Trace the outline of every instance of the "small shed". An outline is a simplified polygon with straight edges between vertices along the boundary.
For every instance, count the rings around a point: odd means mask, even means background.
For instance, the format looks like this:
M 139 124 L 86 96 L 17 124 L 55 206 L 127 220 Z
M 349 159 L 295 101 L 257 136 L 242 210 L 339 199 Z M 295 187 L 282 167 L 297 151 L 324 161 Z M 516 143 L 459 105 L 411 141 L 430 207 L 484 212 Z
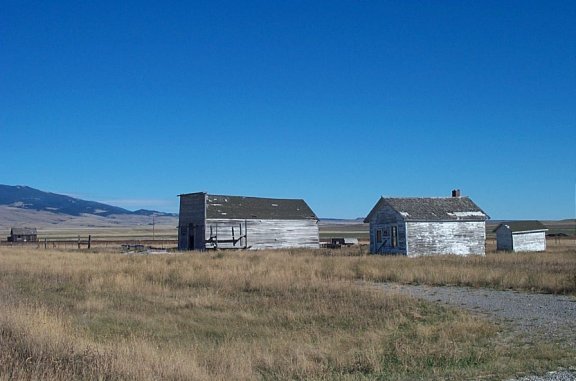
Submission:
M 540 221 L 530 220 L 528 221 L 510 221 L 501 223 L 493 230 L 496 234 L 497 244 L 497 250 L 520 252 L 546 251 L 546 232 L 549 230 Z
M 303 199 L 281 199 L 220 195 L 213 195 L 200 192 L 179 195 L 180 199 L 180 206 L 178 236 L 178 246 L 180 250 L 231 249 L 266 249 L 289 248 L 319 248 L 319 237 L 318 218 Z
M 405 255 L 410 257 L 428 255 L 448 254 L 465 255 L 472 254 L 485 255 L 485 221 L 490 217 L 468 197 L 460 197 L 459 191 L 454 191 L 452 197 L 446 198 L 389 198 L 381 197 L 364 221 L 370 224 L 370 252 L 376 254 L 390 254 Z
M 37 229 L 28 227 L 16 227 L 11 229 L 10 236 L 6 237 L 8 242 L 37 242 Z

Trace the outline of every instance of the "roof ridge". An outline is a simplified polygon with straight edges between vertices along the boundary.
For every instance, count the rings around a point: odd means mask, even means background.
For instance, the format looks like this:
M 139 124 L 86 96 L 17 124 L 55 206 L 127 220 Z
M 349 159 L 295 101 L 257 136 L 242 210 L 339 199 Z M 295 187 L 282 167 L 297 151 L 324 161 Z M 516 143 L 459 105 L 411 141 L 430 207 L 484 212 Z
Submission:
M 213 197 L 227 197 L 248 198 L 258 199 L 269 200 L 287 200 L 304 201 L 304 199 L 300 198 L 282 198 L 268 197 L 254 196 L 234 195 L 217 194 L 205 193 L 208 197 L 212 196 Z
M 439 196 L 427 197 L 422 196 L 402 197 L 391 197 L 381 196 L 382 198 L 389 199 L 460 199 L 465 198 L 470 199 L 470 197 L 469 196 L 465 196 L 453 197 L 449 196 L 443 197 Z

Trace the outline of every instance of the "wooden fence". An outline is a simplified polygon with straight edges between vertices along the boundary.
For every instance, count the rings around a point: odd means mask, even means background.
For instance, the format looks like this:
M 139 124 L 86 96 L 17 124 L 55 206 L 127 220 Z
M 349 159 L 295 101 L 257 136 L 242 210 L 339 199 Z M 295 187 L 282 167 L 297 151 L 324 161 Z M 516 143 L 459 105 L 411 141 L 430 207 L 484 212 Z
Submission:
M 177 239 L 157 239 L 141 240 L 128 237 L 124 238 L 120 237 L 110 240 L 99 239 L 88 236 L 83 237 L 59 239 L 60 238 L 41 238 L 35 242 L 14 242 L 0 241 L 0 246 L 6 246 L 23 247 L 43 249 L 80 249 L 103 248 L 120 248 L 124 245 L 143 245 L 147 247 L 166 249 L 176 248 L 178 243 Z

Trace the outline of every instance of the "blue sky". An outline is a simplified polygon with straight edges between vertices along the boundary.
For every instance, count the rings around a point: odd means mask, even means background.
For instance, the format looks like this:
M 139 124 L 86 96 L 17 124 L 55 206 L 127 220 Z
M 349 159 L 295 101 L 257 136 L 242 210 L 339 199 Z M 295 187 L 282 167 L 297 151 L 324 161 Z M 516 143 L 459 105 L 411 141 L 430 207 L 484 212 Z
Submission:
M 320 217 L 354 218 L 366 215 L 380 196 L 448 196 L 454 187 L 477 202 L 494 219 L 550 219 L 575 218 L 576 206 L 576 1 L 558 1 L 270 1 L 45 1 L 3 0 L 0 13 L 0 161 L 3 167 L 0 184 L 24 185 L 134 209 L 147 208 L 177 212 L 178 194 L 191 192 L 305 199 Z

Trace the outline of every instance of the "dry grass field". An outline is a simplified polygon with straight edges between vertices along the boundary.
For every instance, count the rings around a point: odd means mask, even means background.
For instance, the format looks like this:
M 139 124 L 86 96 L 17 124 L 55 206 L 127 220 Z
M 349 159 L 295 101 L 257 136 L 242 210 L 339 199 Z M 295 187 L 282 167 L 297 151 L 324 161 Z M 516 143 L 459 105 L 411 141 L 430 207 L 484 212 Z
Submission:
M 500 326 L 458 310 L 364 287 L 359 280 L 438 284 L 452 284 L 576 294 L 576 252 L 572 246 L 559 246 L 543 254 L 490 254 L 485 257 L 458 258 L 444 257 L 414 259 L 360 255 L 359 249 L 341 250 L 194 253 L 159 255 L 124 255 L 110 252 L 64 251 L 11 247 L 0 248 L 0 379 L 199 379 L 344 379 L 412 380 L 417 379 L 501 379 L 514 374 L 575 365 L 576 353 L 553 343 L 532 343 L 512 336 Z

